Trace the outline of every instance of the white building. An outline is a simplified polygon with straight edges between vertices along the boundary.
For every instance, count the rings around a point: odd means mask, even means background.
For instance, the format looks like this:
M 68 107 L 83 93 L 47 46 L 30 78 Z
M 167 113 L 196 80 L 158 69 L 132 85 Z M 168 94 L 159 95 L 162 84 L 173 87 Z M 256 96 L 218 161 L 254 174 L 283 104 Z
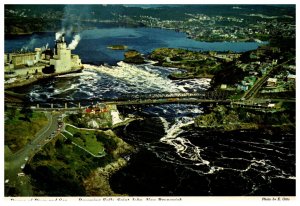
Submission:
M 8 78 L 18 76 L 26 76 L 39 74 L 40 75 L 44 75 L 44 68 L 49 66 L 54 68 L 54 71 L 49 73 L 60 73 L 71 72 L 82 68 L 81 60 L 78 55 L 71 55 L 71 49 L 68 48 L 63 36 L 56 40 L 56 41 L 54 52 L 49 49 L 45 50 L 41 48 L 35 48 L 35 52 L 25 53 L 12 53 L 4 55 L 4 59 L 5 77 Z
M 290 74 L 287 76 L 287 80 L 290 81 L 294 81 L 295 83 L 296 79 L 296 75 Z
M 53 58 L 50 59 L 50 65 L 53 65 L 55 70 L 55 73 L 62 73 L 72 71 L 73 69 L 77 69 L 81 67 L 82 67 L 81 59 L 80 59 L 78 55 L 72 55 L 71 53 L 71 49 L 67 47 L 67 45 L 64 39 L 64 38 L 63 34 L 59 39 L 56 40 L 56 44 Z
M 72 70 L 71 69 L 71 50 L 67 48 L 66 41 L 65 43 L 64 38 L 62 35 L 61 39 L 60 39 L 56 41 L 56 45 L 54 55 L 52 59 L 50 59 L 50 65 L 53 65 L 56 73 L 60 73 L 68 71 Z
M 277 82 L 277 78 L 269 78 L 267 81 L 267 86 L 272 87 L 276 86 Z

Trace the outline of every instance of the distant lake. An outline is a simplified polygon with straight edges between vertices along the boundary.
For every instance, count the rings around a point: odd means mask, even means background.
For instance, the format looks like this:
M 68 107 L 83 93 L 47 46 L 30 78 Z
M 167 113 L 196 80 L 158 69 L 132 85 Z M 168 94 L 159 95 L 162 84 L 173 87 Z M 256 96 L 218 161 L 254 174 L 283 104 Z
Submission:
M 120 44 L 127 45 L 129 49 L 134 49 L 144 54 L 148 54 L 156 48 L 164 47 L 177 48 L 182 48 L 197 51 L 206 51 L 210 50 L 217 51 L 226 51 L 230 50 L 236 52 L 242 52 L 256 49 L 260 45 L 265 43 L 249 42 L 215 42 L 211 43 L 207 42 L 201 42 L 189 39 L 185 33 L 177 32 L 173 30 L 160 29 L 156 28 L 137 28 L 115 27 L 106 27 L 102 28 L 87 30 L 80 32 L 81 40 L 73 53 L 80 55 L 83 63 L 101 64 L 106 63 L 113 64 L 124 59 L 124 51 L 108 49 L 106 46 Z M 37 47 L 42 47 L 48 43 L 50 48 L 54 48 L 54 43 L 55 33 L 51 32 L 47 33 L 35 33 L 31 35 L 26 35 L 10 37 L 5 37 L 5 52 L 10 52 L 14 50 L 19 50 L 23 47 L 26 47 L 31 50 Z M 72 36 L 70 35 L 65 38 L 68 43 L 72 40 Z

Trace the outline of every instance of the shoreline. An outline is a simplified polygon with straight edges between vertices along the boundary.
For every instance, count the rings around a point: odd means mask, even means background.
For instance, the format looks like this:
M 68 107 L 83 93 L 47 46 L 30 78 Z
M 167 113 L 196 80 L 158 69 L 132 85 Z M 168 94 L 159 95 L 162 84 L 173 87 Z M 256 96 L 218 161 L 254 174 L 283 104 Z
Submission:
M 226 40 L 225 41 L 220 39 L 212 39 L 208 38 L 204 39 L 198 39 L 195 37 L 188 34 L 188 32 L 179 30 L 180 31 L 176 31 L 176 28 L 171 28 L 159 27 L 153 26 L 155 27 L 145 25 L 141 26 L 132 25 L 128 25 L 129 28 L 143 28 L 156 29 L 169 30 L 186 34 L 186 38 L 194 40 L 198 42 L 213 43 L 215 42 L 220 43 L 246 43 L 261 43 L 268 42 L 271 40 L 263 40 L 255 39 L 247 38 L 249 39 L 242 38 L 238 39 Z M 6 32 L 5 37 L 15 37 L 29 35 L 37 34 L 42 33 L 40 34 L 47 33 L 54 33 L 58 30 L 56 29 L 52 29 L 54 30 L 46 31 L 31 31 L 27 32 L 11 33 L 7 33 Z M 110 23 L 101 23 L 103 24 L 114 25 L 118 25 L 121 23 L 116 22 L 112 22 Z M 102 27 L 97 27 L 83 29 L 81 30 L 85 30 L 98 29 Z M 118 49 L 112 49 L 115 50 L 120 50 Z M 123 50 L 127 50 L 125 49 L 120 49 Z
M 83 179 L 83 184 L 86 190 L 87 194 L 87 196 L 123 196 L 125 195 L 115 193 L 111 188 L 109 181 L 110 177 L 119 170 L 127 165 L 127 161 L 126 160 L 122 158 L 118 158 L 118 159 L 108 164 L 104 167 L 99 167 L 95 170 L 90 173 L 89 177 L 84 180 Z
M 292 122 L 291 111 L 287 110 L 277 110 L 273 112 L 269 113 L 262 111 L 257 111 L 245 108 L 232 108 L 221 105 L 214 107 L 214 109 L 206 109 L 204 114 L 194 117 L 194 123 L 192 127 L 195 129 L 201 129 L 218 131 L 223 132 L 228 132 L 240 130 L 252 130 L 267 129 L 267 130 L 276 128 L 286 130 L 294 130 L 296 127 L 295 123 Z
M 274 124 L 265 125 L 253 123 L 240 123 L 238 124 L 231 124 L 225 125 L 221 124 L 213 126 L 192 126 L 193 129 L 200 130 L 216 131 L 223 132 L 229 132 L 243 130 L 257 130 L 264 129 L 268 130 L 272 129 L 276 129 L 278 128 L 284 130 L 292 130 L 296 128 L 295 125 L 291 124 L 280 124 L 282 125 Z
M 190 76 L 180 77 L 176 77 L 171 74 L 167 76 L 169 77 L 168 78 L 171 80 L 181 80 L 196 79 L 203 79 L 201 78 L 213 79 L 214 75 L 200 75 Z
M 4 84 L 4 88 L 5 90 L 9 89 L 18 88 L 20 87 L 29 85 L 45 79 L 57 76 L 66 74 L 79 72 L 85 68 L 81 67 L 80 68 L 76 68 L 69 71 L 60 73 L 47 74 L 36 76 L 31 77 L 33 78 L 26 79 L 24 80 L 19 82 L 15 82 Z

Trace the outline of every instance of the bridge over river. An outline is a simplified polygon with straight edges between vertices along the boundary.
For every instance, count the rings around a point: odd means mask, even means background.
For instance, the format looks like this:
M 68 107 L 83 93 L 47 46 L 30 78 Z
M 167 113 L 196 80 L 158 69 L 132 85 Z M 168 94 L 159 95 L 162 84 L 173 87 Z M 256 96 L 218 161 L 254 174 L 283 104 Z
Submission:
M 213 91 L 202 91 L 204 92 L 190 93 L 180 93 L 182 92 L 174 93 L 135 93 L 121 94 L 117 97 L 105 98 L 100 98 L 96 97 L 87 99 L 67 100 L 69 99 L 48 99 L 44 101 L 14 101 L 6 100 L 5 103 L 11 106 L 26 106 L 38 108 L 42 108 L 73 109 L 71 108 L 77 109 L 83 106 L 87 106 L 94 105 L 100 103 L 106 104 L 125 105 L 153 104 L 178 103 L 228 103 L 232 102 L 227 98 L 231 93 L 224 91 L 225 92 Z
M 268 110 L 273 108 L 267 105 L 272 102 L 295 102 L 295 99 L 291 100 L 287 99 L 276 100 L 266 99 L 254 99 L 250 100 L 240 99 L 229 99 L 229 96 L 233 93 L 226 91 L 202 91 L 204 92 L 190 93 L 141 93 L 125 94 L 121 94 L 117 97 L 105 98 L 99 98 L 79 99 L 75 100 L 61 99 L 48 99 L 44 101 L 16 101 L 6 100 L 5 102 L 6 106 L 17 107 L 30 107 L 36 110 L 55 110 L 74 111 L 79 110 L 83 108 L 98 104 L 117 105 L 140 105 L 163 104 L 171 104 L 169 103 L 178 104 L 182 103 L 185 104 L 208 104 L 210 105 L 215 104 L 219 104 L 230 105 L 233 107 L 243 107 L 247 108 Z

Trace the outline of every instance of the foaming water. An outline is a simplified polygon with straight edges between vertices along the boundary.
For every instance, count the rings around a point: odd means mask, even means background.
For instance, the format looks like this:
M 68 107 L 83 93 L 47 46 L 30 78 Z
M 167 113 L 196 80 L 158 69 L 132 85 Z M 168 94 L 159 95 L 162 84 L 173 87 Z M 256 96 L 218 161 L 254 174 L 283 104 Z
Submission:
M 112 176 L 112 187 L 115 192 L 133 195 L 242 195 L 294 195 L 295 173 L 295 134 L 286 134 L 277 132 L 267 133 L 260 131 L 216 132 L 192 129 L 194 115 L 202 115 L 203 110 L 201 105 L 178 104 L 165 104 L 167 105 L 144 106 L 138 111 L 139 115 L 145 118 L 141 121 L 133 122 L 124 128 L 122 136 L 128 142 L 136 147 L 138 152 L 129 157 L 129 166 Z M 62 77 L 50 79 L 40 84 L 30 86 L 26 93 L 34 100 L 61 99 L 78 99 L 96 97 L 117 97 L 122 94 L 127 93 L 175 92 L 182 91 L 201 91 L 209 88 L 210 81 L 206 79 L 199 79 L 179 81 L 170 80 L 166 76 L 175 69 L 158 67 L 151 65 L 141 65 L 137 66 L 121 63 L 117 67 L 86 65 L 81 75 L 67 75 Z M 151 176 L 151 181 L 147 179 Z
M 195 122 L 190 118 L 184 118 L 181 120 L 177 120 L 176 123 L 166 130 L 166 135 L 162 138 L 159 140 L 163 143 L 169 144 L 169 145 L 173 146 L 176 150 L 176 152 L 181 158 L 193 161 L 194 162 L 199 165 L 200 164 L 202 164 L 209 165 L 209 161 L 203 160 L 200 154 L 201 150 L 200 148 L 191 143 L 188 139 L 180 137 L 178 136 L 183 132 L 182 127 L 184 127 L 190 125 L 191 125 Z M 185 119 L 188 119 L 188 121 L 184 122 Z
M 118 66 L 99 66 L 87 64 L 84 65 L 85 69 L 81 73 L 69 74 L 64 75 L 45 81 L 45 83 L 28 87 L 26 93 L 28 93 L 31 100 L 46 101 L 49 99 L 64 99 L 73 100 L 93 98 L 107 98 L 118 97 L 123 94 L 130 93 L 142 93 L 165 92 L 194 92 L 206 90 L 210 84 L 210 79 L 194 79 L 178 81 L 176 80 L 170 80 L 167 76 L 176 69 L 172 68 L 167 68 L 154 66 L 150 64 L 140 65 L 136 66 L 119 61 Z
M 132 155 L 128 166 L 112 176 L 111 181 L 112 189 L 117 192 L 132 195 L 211 195 L 231 196 L 244 195 L 295 195 L 295 138 L 294 134 L 286 134 L 280 131 L 271 133 L 260 130 L 247 130 L 228 132 L 198 130 L 191 128 L 193 123 L 192 119 L 194 115 L 199 115 L 203 113 L 201 106 L 197 105 L 181 105 L 172 104 L 168 105 L 160 105 L 142 108 L 140 115 L 145 114 L 145 119 L 136 125 L 129 125 L 124 128 L 122 135 L 124 139 L 138 148 L 138 152 Z
M 105 66 L 83 65 L 88 69 L 92 69 L 103 74 L 109 75 L 113 78 L 123 81 L 130 85 L 134 86 L 137 90 L 148 91 L 153 91 L 172 92 L 185 91 L 181 89 L 175 84 L 171 81 L 165 78 L 160 76 L 159 73 L 154 72 L 150 72 L 149 70 L 138 67 L 134 65 L 127 64 L 123 62 L 118 62 L 118 66 L 114 66 L 110 67 Z

